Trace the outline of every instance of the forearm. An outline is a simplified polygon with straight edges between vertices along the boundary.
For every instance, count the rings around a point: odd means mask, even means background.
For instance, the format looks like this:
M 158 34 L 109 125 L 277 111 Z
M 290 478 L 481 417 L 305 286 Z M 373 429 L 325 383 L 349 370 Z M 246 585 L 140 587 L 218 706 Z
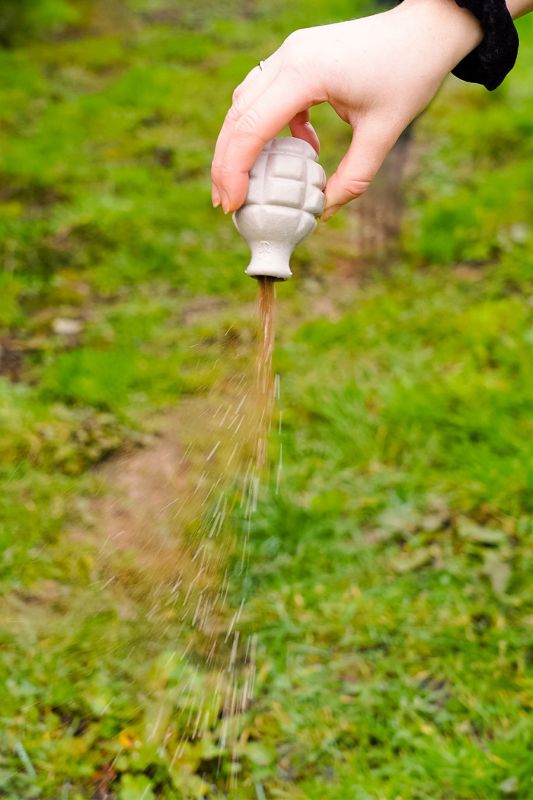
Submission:
M 507 7 L 513 18 L 515 19 L 525 14 L 529 13 L 533 11 L 533 0 L 507 0 Z
M 452 9 L 459 21 L 462 17 L 466 28 L 468 24 L 466 21 L 469 16 L 471 25 L 472 14 L 465 9 L 458 6 L 454 0 L 403 0 L 403 6 L 423 3 L 433 9 L 433 13 L 438 14 L 444 11 L 446 12 Z M 506 0 L 506 4 L 511 16 L 515 19 L 533 11 L 533 0 Z

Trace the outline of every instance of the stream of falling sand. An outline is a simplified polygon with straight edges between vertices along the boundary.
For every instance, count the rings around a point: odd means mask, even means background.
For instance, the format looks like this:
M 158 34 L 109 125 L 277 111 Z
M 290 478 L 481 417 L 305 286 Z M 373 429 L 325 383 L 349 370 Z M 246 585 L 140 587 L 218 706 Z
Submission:
M 275 279 L 264 277 L 258 279 L 259 287 L 258 310 L 258 346 L 256 374 L 257 408 L 258 409 L 256 465 L 258 470 L 265 466 L 267 461 L 267 449 L 268 435 L 271 427 L 274 403 L 274 385 L 272 367 L 272 359 L 275 340 Z
M 178 684 L 163 682 L 154 696 L 155 714 L 150 726 L 149 740 L 167 748 L 170 771 L 179 773 L 189 748 L 201 739 L 217 743 L 219 752 L 230 756 L 226 765 L 230 785 L 234 785 L 247 735 L 245 716 L 252 703 L 256 670 L 257 638 L 247 630 L 244 618 L 245 600 L 231 601 L 233 581 L 241 582 L 247 567 L 247 548 L 257 507 L 260 483 L 268 478 L 268 436 L 273 417 L 275 402 L 272 364 L 275 330 L 275 282 L 267 277 L 258 281 L 258 321 L 255 377 L 240 375 L 216 410 L 207 408 L 207 417 L 201 420 L 190 418 L 191 436 L 198 429 L 210 441 L 192 439 L 183 456 L 184 464 L 195 457 L 195 449 L 206 454 L 199 464 L 197 483 L 161 510 L 168 515 L 180 549 L 173 552 L 165 548 L 158 538 L 157 530 L 147 523 L 145 547 L 159 565 L 160 578 L 150 589 L 147 622 L 153 624 L 153 639 L 169 640 L 169 661 L 180 676 Z M 176 647 L 176 638 L 183 640 L 184 648 Z
M 227 565 L 228 552 L 236 547 L 223 534 L 236 499 L 228 501 L 227 485 L 220 479 L 208 489 L 204 502 L 218 490 L 219 494 L 210 514 L 205 516 L 198 529 L 196 538 L 197 548 L 192 559 L 198 571 L 181 598 L 183 624 L 190 625 L 200 638 L 197 643 L 207 667 L 213 667 L 219 672 L 215 685 L 206 689 L 205 698 L 194 720 L 187 718 L 182 737 L 172 759 L 173 764 L 179 759 L 187 740 L 200 738 L 212 728 L 217 716 L 221 719 L 219 748 L 230 752 L 233 767 L 237 768 L 242 740 L 242 715 L 249 707 L 252 700 L 256 668 L 256 637 L 243 634 L 239 627 L 245 600 L 235 609 L 224 629 L 220 627 L 221 620 L 228 617 L 228 593 L 230 581 Z M 232 461 L 237 450 L 248 451 L 247 465 L 238 492 L 245 533 L 238 544 L 241 576 L 245 572 L 247 560 L 247 546 L 257 505 L 261 477 L 268 467 L 268 437 L 272 422 L 275 401 L 272 363 L 275 335 L 275 280 L 261 277 L 258 281 L 258 320 L 255 386 L 252 390 L 241 387 L 242 397 L 221 415 L 219 424 L 224 430 L 214 449 L 218 449 L 224 439 Z M 204 575 L 218 571 L 220 577 L 202 585 Z M 230 772 L 229 781 L 234 785 L 236 769 Z M 221 536 L 219 547 L 209 548 Z
M 268 464 L 268 437 L 272 422 L 275 400 L 272 361 L 275 338 L 275 280 L 264 277 L 258 279 L 258 319 L 255 391 L 251 397 L 249 422 L 251 434 L 256 440 L 245 475 L 241 503 L 244 512 L 245 534 L 241 547 L 241 574 L 245 571 L 247 546 L 251 530 L 252 521 L 257 505 L 261 473 L 265 471 Z M 222 736 L 223 744 L 231 749 L 233 765 L 238 762 L 238 725 L 239 715 L 246 711 L 253 697 L 256 667 L 256 639 L 254 635 L 247 639 L 244 657 L 239 666 L 236 656 L 239 640 L 238 622 L 244 607 L 244 599 L 231 620 L 226 638 L 234 637 L 228 666 L 231 677 L 228 683 L 223 712 L 225 723 Z M 230 783 L 234 784 L 234 776 L 231 772 Z

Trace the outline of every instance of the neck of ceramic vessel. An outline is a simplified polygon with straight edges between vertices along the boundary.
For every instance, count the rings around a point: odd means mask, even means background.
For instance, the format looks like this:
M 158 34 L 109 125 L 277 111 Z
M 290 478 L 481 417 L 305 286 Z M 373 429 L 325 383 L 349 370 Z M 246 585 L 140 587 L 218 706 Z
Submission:
M 250 243 L 251 253 L 252 256 L 246 272 L 248 276 L 257 278 L 262 277 L 269 277 L 281 281 L 289 279 L 292 275 L 289 264 L 292 248 L 291 244 L 283 242 L 258 241 Z

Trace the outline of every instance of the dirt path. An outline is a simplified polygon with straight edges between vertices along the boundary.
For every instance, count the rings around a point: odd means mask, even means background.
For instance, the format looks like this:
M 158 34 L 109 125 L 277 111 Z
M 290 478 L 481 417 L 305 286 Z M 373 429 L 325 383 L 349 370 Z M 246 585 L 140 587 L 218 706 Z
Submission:
M 232 396 L 186 397 L 173 409 L 153 423 L 156 433 L 149 438 L 147 445 L 119 455 L 98 469 L 102 490 L 91 499 L 89 511 L 90 527 L 76 528 L 75 537 L 90 537 L 100 553 L 101 566 L 118 580 L 146 588 L 155 582 L 159 586 L 191 582 L 198 573 L 198 565 L 195 561 L 197 544 L 195 532 L 200 529 L 209 499 L 215 488 L 224 486 L 224 463 L 228 456 L 229 444 L 242 449 L 244 442 L 234 440 L 221 424 L 225 414 L 227 419 L 233 400 Z

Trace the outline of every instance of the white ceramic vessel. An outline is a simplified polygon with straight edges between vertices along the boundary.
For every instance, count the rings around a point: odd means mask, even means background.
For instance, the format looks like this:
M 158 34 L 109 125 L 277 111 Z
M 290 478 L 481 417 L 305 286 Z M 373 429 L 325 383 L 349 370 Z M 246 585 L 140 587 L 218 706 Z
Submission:
M 249 245 L 252 257 L 245 273 L 252 277 L 269 277 L 279 280 L 291 278 L 290 257 L 296 245 L 314 230 L 317 218 L 323 212 L 325 200 L 324 189 L 326 181 L 324 170 L 317 162 L 318 157 L 311 145 L 300 139 L 292 137 L 276 138 L 267 143 L 250 172 L 249 190 L 245 203 L 232 217 L 239 232 Z

